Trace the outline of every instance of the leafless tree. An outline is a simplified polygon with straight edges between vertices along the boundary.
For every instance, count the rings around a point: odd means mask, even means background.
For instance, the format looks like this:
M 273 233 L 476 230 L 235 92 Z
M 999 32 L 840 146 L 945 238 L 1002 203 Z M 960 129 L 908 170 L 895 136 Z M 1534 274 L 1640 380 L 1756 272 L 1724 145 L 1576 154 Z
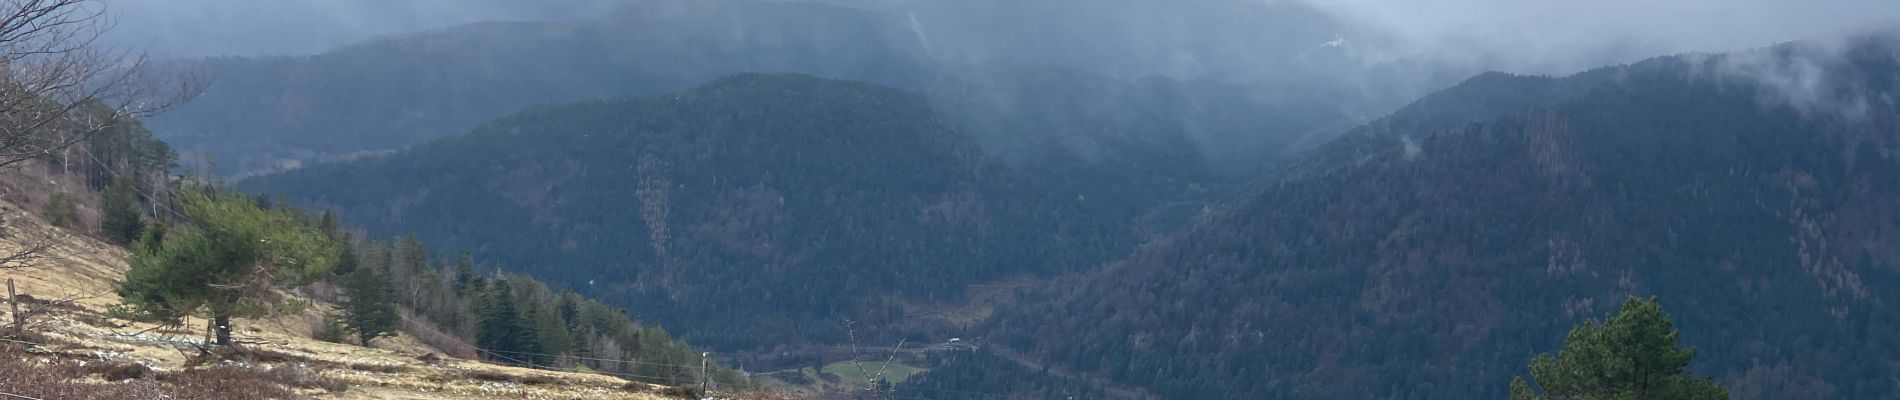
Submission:
M 885 391 L 885 376 L 889 367 L 895 360 L 896 355 L 902 351 L 905 340 L 900 340 L 896 347 L 892 349 L 885 362 L 873 373 L 866 368 L 863 364 L 854 327 L 854 321 L 846 320 L 845 325 L 853 356 L 851 361 L 864 381 L 861 389 L 873 400 L 880 399 L 887 395 Z
M 203 88 L 203 80 L 181 69 L 158 68 L 143 53 L 115 50 L 101 44 L 100 37 L 114 25 L 104 6 L 93 0 L 0 0 L 0 167 L 53 155 L 111 126 L 158 113 L 188 100 Z
M 183 69 L 171 71 L 153 66 L 143 54 L 113 50 L 99 44 L 100 37 L 114 25 L 103 5 L 90 0 L 0 0 L 0 168 L 60 154 L 100 132 L 179 105 L 201 91 L 204 81 Z M 54 228 L 23 226 L 21 220 L 0 221 L 0 237 L 6 237 L 12 246 L 0 253 L 0 271 L 36 268 L 59 244 L 68 242 L 65 232 Z M 103 293 L 91 293 L 45 302 L 15 316 L 17 326 L 30 317 Z
M 8 238 L 18 246 L 7 251 L 0 251 L 0 271 L 32 268 L 40 265 L 39 261 L 49 256 L 54 247 L 62 238 L 62 234 L 45 230 L 25 229 L 17 229 L 13 226 L 7 226 L 16 221 L 0 221 L 0 238 Z
M 94 0 L 0 0 L 0 167 L 62 154 L 100 131 L 178 106 L 203 90 L 206 81 L 188 69 L 156 66 L 141 53 L 111 49 L 100 42 L 101 36 L 115 25 L 104 5 Z M 46 256 L 47 251 L 62 237 L 20 237 L 31 233 L 8 229 L 20 247 L 0 255 L 0 269 L 27 268 Z

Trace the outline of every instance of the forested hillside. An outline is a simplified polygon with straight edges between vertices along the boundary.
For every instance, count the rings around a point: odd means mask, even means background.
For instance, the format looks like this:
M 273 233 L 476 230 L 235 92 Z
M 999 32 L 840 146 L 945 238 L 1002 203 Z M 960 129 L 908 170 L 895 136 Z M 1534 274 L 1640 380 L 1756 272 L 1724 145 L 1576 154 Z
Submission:
M 997 67 L 951 71 L 935 76 L 920 89 L 947 120 L 977 139 L 987 153 L 1010 160 L 1031 162 L 1064 157 L 1086 162 L 1091 169 L 1116 170 L 1117 175 L 1153 175 L 1167 179 L 1238 181 L 1255 176 L 1263 166 L 1323 142 L 1359 123 L 1358 117 L 1369 110 L 1348 110 L 1345 106 L 1367 100 L 1326 83 L 1274 83 L 1234 84 L 1205 80 L 1179 81 L 1154 77 L 1124 80 L 1066 70 Z
M 798 71 L 873 80 L 913 76 L 915 57 L 874 39 L 887 29 L 867 12 L 815 4 L 763 3 L 716 7 L 708 3 L 702 13 L 664 13 L 667 2 L 654 2 L 655 12 L 630 12 L 591 22 L 491 22 L 457 26 L 443 30 L 373 40 L 313 56 L 211 59 L 205 64 L 217 83 L 195 102 L 151 121 L 155 131 L 179 148 L 209 150 L 227 173 L 274 168 L 279 160 L 310 160 L 362 151 L 390 149 L 467 132 L 470 128 L 530 105 L 683 89 L 727 74 L 750 71 Z M 727 34 L 734 24 L 748 29 Z M 811 47 L 829 43 L 841 48 Z
M 1120 255 L 1139 241 L 1135 228 L 1150 207 L 1190 192 L 1188 183 L 1093 171 L 1072 161 L 1052 160 L 1020 168 L 982 155 L 971 137 L 948 127 L 921 96 L 889 88 L 796 75 L 738 75 L 685 92 L 539 107 L 499 120 L 472 133 L 383 157 L 326 165 L 247 180 L 238 186 L 255 193 L 281 193 L 294 203 L 334 210 L 380 235 L 415 232 L 447 248 L 470 248 L 477 257 L 549 278 L 627 308 L 640 319 L 660 322 L 698 343 L 736 349 L 843 340 L 843 320 L 856 318 L 866 330 L 888 330 L 906 321 L 906 307 L 960 302 L 968 285 L 1021 276 L 1042 276 L 1085 269 Z
M 89 261 L 110 263 L 107 274 L 86 285 L 117 286 L 115 318 L 177 325 L 193 316 L 220 321 L 215 345 L 234 345 L 233 334 L 253 322 L 233 323 L 232 318 L 309 318 L 328 322 L 314 332 L 293 333 L 369 347 L 401 332 L 445 355 L 525 367 L 568 370 L 583 366 L 591 371 L 665 385 L 700 381 L 701 354 L 657 325 L 637 322 L 619 308 L 570 291 L 554 290 L 531 275 L 501 273 L 496 265 L 479 266 L 469 253 L 431 258 L 423 241 L 414 235 L 383 241 L 353 233 L 348 221 L 329 213 L 313 213 L 288 203 L 204 184 L 206 177 L 179 178 L 166 173 L 178 167 L 175 151 L 135 121 L 110 124 L 62 152 L 69 157 L 47 156 L 7 175 L 6 190 L 35 191 L 17 204 L 33 204 L 48 224 L 121 247 L 83 256 Z M 7 234 L 9 248 L 90 245 L 78 237 L 37 232 L 15 221 Z M 43 272 L 38 265 L 17 261 L 0 269 L 14 276 L 64 276 L 76 271 Z M 714 364 L 707 371 L 712 381 L 733 386 L 745 381 L 733 369 Z M 339 310 L 328 314 L 309 305 L 283 306 L 313 300 L 339 303 Z M 73 257 L 26 255 L 12 258 L 32 262 Z M 285 291 L 311 296 L 286 301 Z M 28 338 L 7 330 L 7 339 Z M 644 364 L 617 362 L 638 359 Z
M 1336 34 L 1321 17 L 1282 25 L 1252 23 L 1312 11 L 1291 3 L 1269 7 L 1241 0 L 1196 0 L 1194 8 L 1171 4 L 1154 14 L 1125 14 L 1078 2 L 920 2 L 908 8 L 868 10 L 817 3 L 744 0 L 647 0 L 595 19 L 567 22 L 489 22 L 372 40 L 316 55 L 209 59 L 203 63 L 215 83 L 197 100 L 149 122 L 157 133 L 192 158 L 208 152 L 224 175 L 247 174 L 403 147 L 454 135 L 531 105 L 683 90 L 729 74 L 790 72 L 888 85 L 927 94 L 961 128 L 980 135 L 987 152 L 1089 151 L 1104 159 L 1173 157 L 1213 150 L 1207 159 L 1226 169 L 1256 168 L 1299 138 L 1326 138 L 1385 110 L 1402 89 L 1375 83 L 1316 78 L 1314 70 L 1343 75 L 1334 68 L 1307 66 L 1268 77 L 1194 70 L 1195 60 L 1170 59 L 1158 52 L 1171 44 L 1091 40 L 1073 53 L 1052 51 L 1052 47 L 1075 44 L 1105 24 L 1137 25 L 1175 13 L 1234 16 L 1208 26 L 1168 26 L 1167 30 L 1223 31 L 1261 46 L 1263 54 L 1305 51 Z M 1241 43 L 1226 43 L 1191 52 L 1198 57 L 1224 57 Z M 1004 28 L 1020 32 L 1021 41 L 991 41 Z M 1141 139 L 1138 146 L 1105 147 L 1091 142 Z M 1143 47 L 1142 57 L 1115 56 L 1121 47 Z M 1335 65 L 1341 61 L 1301 58 L 1303 64 Z
M 1612 2 L 1277 0 L 280 0 L 268 5 L 213 4 L 230 0 L 24 0 L 0 3 L 0 270 L 8 284 L 0 333 L 0 397 L 466 398 L 1223 399 L 1900 400 L 1900 180 L 1900 7 L 1877 0 Z
M 1267 171 L 1244 200 L 1200 216 L 1200 203 L 1229 181 L 1197 136 L 1239 133 L 1252 120 L 1295 121 L 1245 107 L 1211 108 L 1175 97 L 1176 84 L 1152 86 L 1059 73 L 1000 85 L 1023 89 L 1000 100 L 955 102 L 878 86 L 795 75 L 739 75 L 683 92 L 532 108 L 460 136 L 384 156 L 250 179 L 242 188 L 340 212 L 378 234 L 419 233 L 522 270 L 545 274 L 717 348 L 749 350 L 842 343 L 844 320 L 856 320 L 875 341 L 895 334 L 978 333 L 1032 360 L 1174 398 L 1501 396 L 1524 359 L 1550 348 L 1564 329 L 1629 295 L 1661 295 L 1680 313 L 1686 343 L 1709 349 L 1694 367 L 1727 383 L 1739 398 L 1884 397 L 1894 392 L 1874 376 L 1892 370 L 1889 331 L 1899 323 L 1878 296 L 1900 279 L 1892 249 L 1900 165 L 1894 158 L 1891 39 L 1879 35 L 1836 57 L 1798 45 L 1738 54 L 1670 57 L 1554 78 L 1488 73 L 1426 98 Z M 965 301 L 971 284 L 1078 273 L 1019 293 L 980 326 L 914 326 L 918 311 Z M 1823 65 L 1835 74 L 1818 98 L 1748 74 L 1800 63 Z M 1033 392 L 1074 390 L 1062 379 L 1028 382 L 950 368 L 919 379 L 1007 382 Z M 999 145 L 1062 149 L 1039 157 L 1010 158 L 983 151 Z M 1040 93 L 1138 100 L 1081 106 Z M 1264 104 L 1294 103 L 1213 90 Z M 1155 234 L 1163 235 L 1124 260 L 1116 260 Z M 1197 221 L 1201 224 L 1172 236 L 1172 226 Z M 1763 325 L 1759 314 L 1786 320 Z
M 1836 53 L 1803 43 L 1744 53 L 1671 57 L 1559 78 L 1483 75 L 1328 144 L 1268 181 L 1250 198 L 1225 208 L 1188 232 L 1149 244 L 1133 256 L 1081 277 L 1046 286 L 992 321 L 993 339 L 1051 362 L 1148 388 L 1169 398 L 1505 398 L 1508 380 L 1531 355 L 1553 350 L 1569 325 L 1603 313 L 1629 295 L 1660 295 L 1678 317 L 1683 342 L 1700 349 L 1693 370 L 1718 378 L 1739 399 L 1895 398 L 1900 316 L 1887 297 L 1900 288 L 1900 211 L 1900 153 L 1894 36 L 1856 38 Z M 1763 71 L 1814 67 L 1828 78 L 1797 86 L 1760 78 Z

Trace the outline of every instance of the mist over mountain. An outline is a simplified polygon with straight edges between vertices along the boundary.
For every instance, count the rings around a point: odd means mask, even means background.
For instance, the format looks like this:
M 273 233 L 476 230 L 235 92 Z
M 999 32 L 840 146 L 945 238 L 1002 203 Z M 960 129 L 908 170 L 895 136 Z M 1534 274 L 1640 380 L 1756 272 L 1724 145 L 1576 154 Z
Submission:
M 1354 49 L 1365 59 L 1425 58 L 1447 67 L 1520 73 L 1565 75 L 1605 65 L 1633 62 L 1664 54 L 1741 51 L 1796 40 L 1827 38 L 1834 41 L 1849 33 L 1886 28 L 1900 22 L 1900 11 L 1880 0 L 1830 0 L 1808 1 L 1755 0 L 1722 1 L 1560 0 L 1528 2 L 1485 0 L 1456 0 L 1425 2 L 1394 0 L 1313 0 L 1309 4 L 1346 22 L 1374 28 L 1390 40 L 1385 46 L 1359 46 Z
M 1662 58 L 1559 78 L 1484 75 L 1435 95 L 1314 151 L 1304 165 L 1180 235 L 1155 241 L 1126 259 L 1042 291 L 993 322 L 1004 343 L 1086 371 L 1136 383 L 1171 398 L 1501 398 L 1515 363 L 1550 345 L 1568 326 L 1627 295 L 1659 295 L 1681 312 L 1684 341 L 1704 351 L 1694 369 L 1722 379 L 1738 398 L 1893 398 L 1895 387 L 1876 378 L 1892 372 L 1895 314 L 1883 296 L 1900 286 L 1900 260 L 1893 251 L 1900 225 L 1892 206 L 1900 194 L 1900 143 L 1893 134 L 1900 106 L 1891 100 L 1900 66 L 1895 35 L 1855 38 L 1827 58 L 1811 58 L 1812 42 L 1746 53 Z M 1830 93 L 1870 96 L 1850 115 L 1783 102 L 1781 88 L 1721 71 L 1738 62 L 1826 64 Z
M 1228 173 L 1251 170 L 1298 145 L 1310 145 L 1387 109 L 1408 89 L 1368 89 L 1363 84 L 1314 74 L 1349 70 L 1299 60 L 1309 74 L 1237 83 L 1193 76 L 1219 75 L 1196 72 L 1176 78 L 1148 76 L 1163 67 L 1146 63 L 1147 57 L 1119 57 L 1112 45 L 1063 56 L 1050 49 L 1081 40 L 1085 30 L 1050 35 L 1022 32 L 1049 42 L 995 54 L 977 51 L 992 32 L 948 24 L 933 34 L 917 30 L 918 21 L 933 18 L 980 18 L 959 7 L 917 11 L 868 10 L 816 3 L 652 0 L 627 6 L 607 16 L 580 22 L 482 22 L 433 32 L 378 39 L 311 56 L 210 59 L 204 63 L 217 82 L 194 103 L 150 121 L 156 132 L 193 155 L 209 153 L 225 174 L 246 174 L 402 147 L 460 133 L 489 120 L 533 104 L 678 90 L 729 74 L 745 72 L 794 72 L 883 84 L 924 93 L 964 129 L 979 134 L 986 150 L 1000 155 L 1040 157 L 1046 151 L 1081 153 L 1100 159 L 1152 158 L 1147 147 L 1212 161 L 1211 167 Z M 1208 54 L 1266 55 L 1305 38 L 1290 38 L 1278 48 L 1206 50 Z M 1058 15 L 1048 12 L 1027 16 L 1015 26 L 1029 30 Z M 1240 21 L 1212 26 L 1233 29 L 1257 25 Z M 1110 126 L 1130 120 L 1149 121 L 1146 126 Z M 1254 14 L 1278 15 L 1265 8 Z
M 884 82 L 915 76 L 914 58 L 900 49 L 852 40 L 888 31 L 867 12 L 830 6 L 756 3 L 734 8 L 711 3 L 679 2 L 670 4 L 710 12 L 685 14 L 656 2 L 652 13 L 630 12 L 586 22 L 490 22 L 459 26 L 444 30 L 373 40 L 315 56 L 209 59 L 205 66 L 218 81 L 192 104 L 151 121 L 160 135 L 186 149 L 209 151 L 226 173 L 274 169 L 284 162 L 311 161 L 359 152 L 392 149 L 465 132 L 476 125 L 534 104 L 683 89 L 728 74 L 751 71 L 798 71 Z M 750 30 L 730 35 L 730 26 L 749 26 Z M 356 115 L 351 118 L 330 118 L 339 114 Z
M 1158 221 L 1215 197 L 1196 189 L 1226 185 L 1191 146 L 1178 155 L 1139 135 L 1170 131 L 1177 121 L 1219 125 L 1221 112 L 1203 110 L 1142 122 L 1138 110 L 1166 108 L 1171 91 L 1086 75 L 1017 74 L 1028 93 L 1134 93 L 1107 97 L 1155 102 L 1119 108 L 1067 110 L 1044 103 L 966 103 L 982 112 L 955 112 L 899 90 L 792 75 L 741 76 L 677 94 L 537 108 L 458 137 L 386 156 L 250 179 L 243 188 L 341 212 L 382 235 L 409 231 L 459 238 L 482 255 L 590 281 L 585 287 L 702 343 L 733 349 L 837 341 L 839 317 L 867 323 L 874 338 L 960 331 L 1074 373 L 1131 385 L 1163 398 L 1497 397 L 1522 360 L 1551 345 L 1566 328 L 1629 295 L 1661 295 L 1681 314 L 1686 342 L 1708 351 L 1694 370 L 1720 379 L 1741 398 L 1889 398 L 1896 393 L 1876 377 L 1891 371 L 1896 320 L 1880 294 L 1900 289 L 1899 214 L 1900 139 L 1895 139 L 1900 39 L 1879 33 L 1839 42 L 1805 42 L 1740 53 L 1665 57 L 1558 78 L 1493 73 L 1476 76 L 1266 169 L 1238 201 L 1170 223 Z M 1027 144 L 1160 157 L 1092 160 L 1085 151 L 1022 165 L 981 152 L 983 121 L 998 131 L 1035 130 L 1088 143 Z M 946 306 L 982 300 L 971 288 L 1022 279 L 1047 283 L 1021 286 L 974 327 L 935 316 Z M 1804 84 L 1764 79 L 1764 72 L 1793 66 L 1816 69 Z M 1078 126 L 1074 135 L 1060 133 L 1067 123 L 1117 118 L 1127 121 Z M 1009 381 L 960 369 L 963 380 Z M 1037 119 L 1067 111 L 1081 118 Z
M 1020 276 L 1051 275 L 1099 264 L 1135 245 L 1137 218 L 1157 204 L 1188 193 L 1191 182 L 1169 181 L 1125 170 L 1097 171 L 1082 162 L 1043 161 L 1014 167 L 984 155 L 971 136 L 947 127 L 920 96 L 887 88 L 797 75 L 740 75 L 676 93 L 539 107 L 504 118 L 466 135 L 356 162 L 324 165 L 247 180 L 240 187 L 335 211 L 380 236 L 415 232 L 531 272 L 567 277 L 564 283 L 628 306 L 631 312 L 693 337 L 696 342 L 733 350 L 843 340 L 840 319 L 862 319 L 869 326 L 896 328 L 907 307 L 879 299 L 900 299 L 921 306 L 962 299 L 965 285 Z
M 1130 0 L 1082 1 L 820 0 L 828 4 L 901 13 L 909 26 L 942 57 L 967 61 L 998 58 L 1108 62 L 1107 68 L 1130 74 L 1198 78 L 1218 76 L 1259 78 L 1305 68 L 1310 74 L 1342 58 L 1378 63 L 1414 57 L 1459 64 L 1461 68 L 1522 73 L 1567 74 L 1602 65 L 1640 60 L 1654 55 L 1698 51 L 1732 51 L 1894 23 L 1900 14 L 1878 0 L 1681 2 L 1657 3 L 1631 0 L 1514 2 L 1491 0 L 1455 0 L 1426 3 L 1388 0 Z M 145 49 L 164 57 L 311 55 L 376 37 L 427 31 L 481 21 L 557 21 L 589 18 L 647 0 L 551 0 L 531 2 L 484 0 L 286 0 L 262 2 L 203 0 L 110 0 L 102 3 L 119 21 L 108 37 L 112 42 Z
M 1777 25 L 1736 35 L 1682 35 L 1677 32 L 1729 31 L 1712 20 L 1668 29 L 1618 23 L 1619 30 L 1545 38 L 1538 22 L 1582 5 L 1488 8 L 1459 3 L 1470 15 L 1423 9 L 1400 19 L 1386 13 L 1409 6 L 1378 3 L 1227 0 L 1005 1 L 776 2 L 759 0 L 570 0 L 530 6 L 515 2 L 286 2 L 270 5 L 170 0 L 119 5 L 127 26 L 114 35 L 165 43 L 152 46 L 159 55 L 237 54 L 204 62 L 215 82 L 200 100 L 152 122 L 157 133 L 185 148 L 188 160 L 208 152 L 226 174 L 247 174 L 411 145 L 455 134 L 530 104 L 679 90 L 729 73 L 792 72 L 871 82 L 925 92 L 940 102 L 1005 104 L 1026 91 L 1044 97 L 1068 96 L 1072 92 L 1033 92 L 1015 72 L 1044 70 L 1136 81 L 1157 77 L 1185 82 L 1207 81 L 1247 86 L 1250 98 L 1271 98 L 1268 108 L 1303 108 L 1329 129 L 1310 129 L 1306 121 L 1262 125 L 1246 135 L 1197 136 L 1199 147 L 1247 152 L 1210 157 L 1243 160 L 1300 148 L 1258 148 L 1263 143 L 1311 144 L 1392 110 L 1412 99 L 1485 70 L 1557 74 L 1662 53 L 1746 48 L 1828 32 L 1837 25 Z M 1900 16 L 1875 6 L 1872 12 L 1852 12 L 1859 3 L 1841 0 L 1806 11 L 1857 26 Z M 1181 104 L 1193 108 L 1226 108 L 1233 96 L 1185 92 Z M 294 51 L 165 49 L 197 43 Z M 1125 103 L 1142 99 L 1076 97 L 1069 103 Z M 200 23 L 195 18 L 256 22 L 255 27 Z M 1658 15 L 1695 14 L 1698 7 L 1663 7 Z M 932 82 L 960 81 L 961 87 L 933 91 Z M 358 116 L 350 119 L 323 118 L 340 112 Z M 1772 18 L 1752 11 L 1741 17 Z
M 102 3 L 119 23 L 105 38 L 120 46 L 145 49 L 158 57 L 173 58 L 292 55 L 316 54 L 377 37 L 443 29 L 455 25 L 489 21 L 541 21 L 581 19 L 597 15 L 627 2 L 623 0 L 548 0 L 526 1 L 490 0 L 287 0 L 268 1 L 184 0 L 113 0 Z
M 1685 2 L 1289 0 L 653 0 L 286 2 L 273 5 L 167 0 L 119 8 L 132 21 L 114 40 L 148 38 L 156 55 L 192 60 L 216 81 L 192 103 L 144 122 L 197 170 L 271 203 L 332 211 L 373 239 L 419 234 L 401 254 L 457 250 L 613 305 L 775 385 L 831 397 L 880 390 L 875 378 L 846 377 L 865 348 L 897 348 L 890 359 L 904 371 L 887 394 L 936 399 L 1016 397 L 1178 399 L 1369 398 L 1564 398 L 1560 370 L 1596 368 L 1623 380 L 1622 362 L 1695 347 L 1668 379 L 1705 376 L 1734 399 L 1900 399 L 1900 313 L 1887 298 L 1900 287 L 1900 5 L 1871 0 Z M 1631 349 L 1586 348 L 1527 369 L 1533 357 L 1577 346 L 1628 298 L 1653 298 L 1670 310 L 1657 332 L 1609 331 L 1607 342 L 1651 340 Z M 1534 377 L 1536 392 L 1513 390 L 1513 377 Z

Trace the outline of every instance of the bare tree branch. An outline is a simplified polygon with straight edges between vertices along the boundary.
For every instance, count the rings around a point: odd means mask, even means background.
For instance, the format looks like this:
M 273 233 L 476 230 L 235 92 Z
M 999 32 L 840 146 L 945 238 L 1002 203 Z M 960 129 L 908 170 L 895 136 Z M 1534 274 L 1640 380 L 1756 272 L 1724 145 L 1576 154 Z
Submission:
M 69 308 L 76 307 L 77 301 L 102 297 L 111 294 L 111 290 L 97 292 L 77 294 L 69 294 L 61 298 L 52 300 L 35 300 L 36 306 L 21 312 L 23 319 L 27 320 L 29 330 L 44 322 L 33 322 L 34 317 L 49 313 L 55 308 L 65 307 Z
M 0 239 L 4 239 L 16 247 L 0 252 L 0 271 L 20 271 L 37 269 L 45 266 L 42 262 L 49 258 L 54 257 L 53 252 L 59 244 L 69 239 L 68 235 L 62 230 L 22 225 L 30 222 L 17 219 L 0 220 Z M 11 193 L 0 193 L 0 200 L 6 199 Z
M 885 374 L 889 367 L 895 360 L 896 355 L 901 351 L 907 339 L 901 339 L 897 345 L 889 354 L 886 361 L 874 374 L 868 371 L 861 362 L 862 356 L 859 350 L 858 341 L 855 335 L 854 321 L 846 320 L 845 325 L 853 356 L 851 361 L 865 381 L 865 385 L 862 390 L 866 391 L 873 399 L 879 399 L 883 394 L 883 385 L 879 383 L 884 380 Z
M 24 270 L 43 266 L 37 262 L 47 257 L 49 250 L 53 248 L 55 242 L 51 240 L 34 240 L 21 248 L 5 254 L 0 254 L 0 270 Z
M 0 0 L 0 167 L 54 155 L 106 129 L 172 108 L 202 92 L 205 80 L 187 68 L 159 68 L 143 54 L 109 49 L 99 44 L 99 38 L 116 23 L 107 16 L 104 5 L 94 0 Z
M 99 44 L 101 36 L 117 22 L 107 16 L 105 5 L 95 0 L 0 0 L 0 167 L 58 155 L 98 133 L 177 106 L 202 91 L 205 81 L 187 70 L 169 71 L 155 66 L 141 53 L 112 50 Z M 0 236 L 15 246 L 0 254 L 0 272 L 40 268 L 60 244 L 70 241 L 63 230 L 21 225 L 26 221 L 0 221 Z M 22 316 L 33 316 L 105 293 L 79 295 L 40 304 Z

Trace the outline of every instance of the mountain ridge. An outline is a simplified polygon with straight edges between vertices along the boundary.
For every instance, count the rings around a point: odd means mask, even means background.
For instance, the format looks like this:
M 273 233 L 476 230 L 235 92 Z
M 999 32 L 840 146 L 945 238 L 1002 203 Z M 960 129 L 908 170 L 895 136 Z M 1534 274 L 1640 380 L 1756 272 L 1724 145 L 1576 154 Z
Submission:
M 243 176 L 414 145 L 462 133 L 527 106 L 627 95 L 657 94 L 687 89 L 734 73 L 797 73 L 880 84 L 923 93 L 939 103 L 960 129 L 984 134 L 985 151 L 1000 154 L 1027 152 L 1026 158 L 1059 151 L 1104 152 L 1111 158 L 1167 157 L 1167 152 L 1197 152 L 1213 168 L 1239 172 L 1296 147 L 1289 138 L 1331 134 L 1315 126 L 1380 112 L 1405 90 L 1346 79 L 1236 78 L 1158 73 L 1157 57 L 1110 57 L 1120 45 L 1104 41 L 1081 53 L 1041 50 L 1092 31 L 1074 26 L 992 50 L 981 42 L 997 32 L 977 28 L 938 33 L 937 40 L 964 43 L 965 50 L 944 55 L 918 40 L 912 15 L 934 24 L 984 18 L 985 13 L 1019 13 L 1008 29 L 1028 32 L 1049 24 L 1074 25 L 1061 10 L 1104 24 L 1138 24 L 1159 15 L 1123 15 L 1076 3 L 1036 5 L 996 1 L 973 12 L 934 1 L 911 10 L 867 10 L 806 1 L 642 1 L 591 20 L 554 22 L 486 22 L 368 40 L 317 55 L 213 58 L 203 62 L 215 84 L 194 102 L 150 121 L 155 131 L 193 157 L 212 156 L 221 174 Z M 1217 27 L 1165 26 L 1177 30 L 1269 29 L 1237 22 L 1240 18 L 1270 18 L 1289 4 L 1268 6 L 1224 0 L 1197 3 L 1196 9 L 1171 13 L 1212 13 L 1202 8 L 1233 9 L 1236 20 Z M 1002 102 L 1037 108 L 1043 115 L 1006 114 L 987 120 Z M 1309 32 L 1278 39 L 1268 48 L 1286 51 Z M 1129 139 L 1132 134 L 1143 143 L 1104 149 L 1092 142 Z M 1244 44 L 1227 43 L 1194 53 L 1240 54 L 1216 49 Z M 1313 30 L 1321 27 L 1298 24 L 1285 29 Z M 1112 72 L 1109 61 L 1134 71 Z M 1154 47 L 1161 44 L 1128 42 L 1124 45 Z M 1077 93 L 1047 89 L 1054 87 L 1077 88 Z M 1142 154 L 1152 146 L 1164 154 Z
M 1879 297 L 1900 281 L 1900 262 L 1873 244 L 1900 241 L 1890 205 L 1900 191 L 1892 138 L 1895 104 L 1872 104 L 1868 119 L 1841 119 L 1773 101 L 1777 88 L 1749 79 L 1711 79 L 1700 72 L 1722 58 L 1674 57 L 1575 75 L 1589 88 L 1550 105 L 1478 122 L 1386 119 L 1320 148 L 1287 178 L 1269 178 L 1256 193 L 1184 233 L 1152 243 L 1124 260 L 1050 287 L 992 323 L 1008 346 L 1178 398 L 1342 397 L 1499 397 L 1520 364 L 1577 319 L 1628 294 L 1659 295 L 1679 313 L 1686 341 L 1706 350 L 1695 367 L 1725 380 L 1740 398 L 1892 398 L 1893 390 L 1859 372 L 1890 370 L 1900 356 L 1881 349 L 1896 338 L 1867 335 L 1898 323 Z M 1892 40 L 1874 39 L 1848 54 L 1888 55 L 1850 60 L 1866 71 L 1893 71 Z M 1472 79 L 1467 85 L 1556 82 L 1495 76 Z M 1493 88 L 1465 87 L 1443 94 L 1487 93 Z M 1516 107 L 1521 100 L 1484 103 Z
M 894 305 L 875 300 L 886 294 L 928 302 L 961 299 L 968 284 L 1077 270 L 1106 260 L 1135 242 L 1134 220 L 1155 203 L 1191 192 L 1189 183 L 1109 175 L 1075 162 L 1051 162 L 1026 170 L 984 156 L 970 136 L 946 126 L 922 96 L 878 86 L 797 75 L 731 76 L 691 91 L 533 108 L 459 137 L 368 160 L 323 165 L 242 181 L 237 186 L 256 193 L 282 193 L 293 202 L 332 209 L 376 234 L 421 233 L 516 268 L 568 277 L 563 283 L 621 304 L 698 342 L 725 349 L 763 346 L 758 333 L 774 332 L 778 344 L 842 340 L 841 318 L 852 316 L 889 333 L 903 317 Z M 729 327 L 748 320 L 745 330 Z

